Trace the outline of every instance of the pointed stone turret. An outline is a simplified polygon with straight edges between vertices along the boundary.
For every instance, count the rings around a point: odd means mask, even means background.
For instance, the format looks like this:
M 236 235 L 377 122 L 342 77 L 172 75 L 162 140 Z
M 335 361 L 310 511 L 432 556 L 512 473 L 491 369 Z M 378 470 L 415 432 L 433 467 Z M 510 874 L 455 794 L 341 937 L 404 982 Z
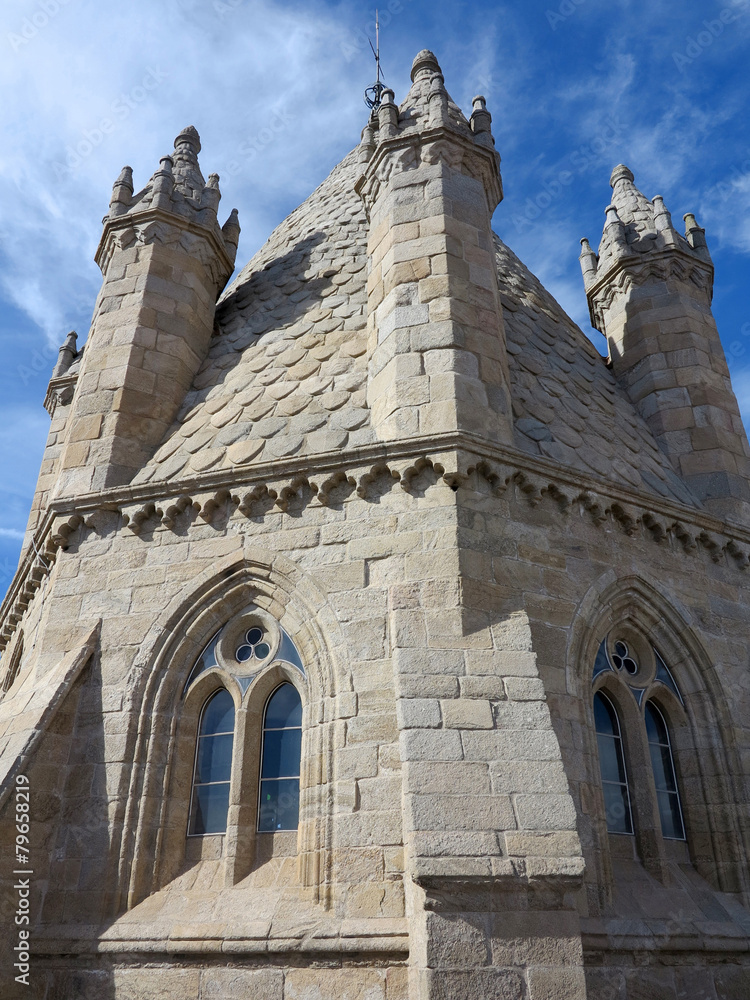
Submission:
M 416 56 L 411 73 L 412 87 L 399 108 L 391 90 L 384 90 L 380 106 L 364 129 L 358 157 L 364 171 L 357 184 L 370 220 L 368 251 L 373 264 L 368 283 L 368 303 L 370 352 L 368 397 L 377 431 L 383 440 L 451 432 L 466 432 L 494 442 L 511 443 L 512 429 L 505 336 L 497 283 L 491 217 L 503 194 L 490 117 L 483 97 L 476 97 L 470 123 L 448 94 L 437 58 L 427 49 Z
M 235 209 L 222 230 L 216 217 L 220 196 L 218 175 L 212 174 L 206 184 L 197 161 L 201 140 L 192 125 L 177 136 L 173 153 L 164 157 L 145 188 L 134 195 L 131 168 L 126 166 L 116 180 L 96 257 L 104 277 L 68 422 L 56 493 L 66 495 L 128 483 L 155 450 L 174 417 L 207 350 L 213 327 L 215 303 L 233 270 L 239 236 L 239 225 Z
M 685 216 L 686 230 L 684 237 L 675 230 L 670 213 L 659 195 L 649 202 L 635 185 L 632 172 L 621 163 L 611 175 L 612 196 L 597 257 L 585 240 L 580 259 L 593 326 L 606 335 L 614 372 L 684 481 L 713 513 L 747 523 L 750 518 L 750 449 L 730 380 L 728 368 L 711 310 L 713 267 L 704 232 L 691 213 Z

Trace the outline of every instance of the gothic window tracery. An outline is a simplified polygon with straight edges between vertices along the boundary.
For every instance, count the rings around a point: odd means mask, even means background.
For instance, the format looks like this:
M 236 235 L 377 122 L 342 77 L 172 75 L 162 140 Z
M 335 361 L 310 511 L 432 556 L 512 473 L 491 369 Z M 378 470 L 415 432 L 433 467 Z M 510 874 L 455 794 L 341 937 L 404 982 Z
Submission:
M 683 700 L 673 676 L 661 654 L 633 628 L 628 627 L 613 632 L 601 642 L 596 655 L 592 672 L 594 718 L 607 832 L 632 835 L 638 833 L 638 825 L 655 826 L 649 815 L 653 808 L 635 807 L 627 771 L 629 757 L 637 762 L 634 773 L 639 783 L 644 772 L 650 765 L 653 774 L 652 801 L 655 794 L 661 836 L 665 840 L 685 840 L 686 836 L 668 722 L 655 700 L 672 699 L 672 704 L 683 705 Z M 613 691 L 624 712 L 617 709 L 608 693 Z
M 303 705 L 296 678 L 306 679 L 301 657 L 288 633 L 266 612 L 251 605 L 228 621 L 208 642 L 196 660 L 182 691 L 188 713 L 196 720 L 195 753 L 187 827 L 189 836 L 231 834 L 238 822 L 260 834 L 297 830 L 299 817 Z M 229 808 L 231 787 L 237 809 L 233 814 Z

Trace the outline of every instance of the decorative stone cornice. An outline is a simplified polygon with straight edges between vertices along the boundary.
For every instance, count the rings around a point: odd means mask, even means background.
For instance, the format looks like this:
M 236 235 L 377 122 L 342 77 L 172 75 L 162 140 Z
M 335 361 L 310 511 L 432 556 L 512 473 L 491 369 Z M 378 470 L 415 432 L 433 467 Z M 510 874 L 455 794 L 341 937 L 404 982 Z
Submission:
M 167 483 L 152 482 L 136 486 L 123 486 L 50 503 L 0 608 L 0 650 L 4 648 L 41 583 L 73 533 L 80 528 L 98 531 L 119 518 L 119 530 L 140 534 L 148 530 L 182 530 L 189 509 L 204 522 L 215 522 L 217 517 L 258 516 L 286 510 L 291 502 L 327 506 L 354 493 L 365 500 L 382 476 L 409 493 L 416 477 L 426 473 L 456 492 L 477 479 L 484 480 L 498 498 L 509 490 L 533 508 L 547 502 L 563 517 L 575 509 L 598 525 L 612 524 L 629 537 L 641 537 L 693 556 L 705 551 L 714 563 L 724 563 L 743 571 L 750 568 L 750 529 L 720 520 L 701 509 L 620 487 L 594 475 L 577 473 L 546 459 L 485 442 L 470 435 L 450 433 L 388 444 L 362 446 L 344 456 L 336 452 L 278 460 L 240 470 L 222 470 Z
M 709 305 L 712 299 L 714 270 L 713 265 L 675 247 L 660 250 L 652 250 L 646 255 L 636 254 L 620 257 L 586 289 L 592 326 L 604 334 L 606 330 L 605 313 L 619 297 L 628 293 L 631 289 L 645 284 L 650 281 L 663 281 L 674 279 L 691 283 L 705 292 Z
M 44 407 L 52 418 L 57 405 L 68 405 L 71 401 L 73 397 L 78 379 L 78 372 L 74 373 L 52 378 L 49 383 L 44 401 Z
M 429 165 L 441 162 L 481 180 L 486 191 L 491 215 L 504 196 L 499 168 L 500 158 L 496 151 L 478 143 L 449 128 L 437 127 L 422 131 L 410 130 L 380 142 L 355 186 L 355 190 L 362 198 L 368 216 L 384 185 L 396 174 L 417 168 L 423 163 Z
M 194 219 L 159 208 L 150 208 L 115 217 L 105 216 L 102 236 L 95 255 L 95 261 L 105 275 L 114 254 L 119 250 L 125 250 L 137 245 L 144 246 L 155 244 L 180 247 L 207 267 L 220 292 L 234 269 L 234 260 L 227 248 L 217 225 L 204 225 Z

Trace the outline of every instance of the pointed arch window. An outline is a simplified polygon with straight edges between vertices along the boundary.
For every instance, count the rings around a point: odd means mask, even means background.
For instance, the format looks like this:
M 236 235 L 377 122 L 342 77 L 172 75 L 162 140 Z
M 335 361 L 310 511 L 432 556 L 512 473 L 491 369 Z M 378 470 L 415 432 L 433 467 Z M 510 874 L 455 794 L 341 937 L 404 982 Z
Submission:
M 594 695 L 594 712 L 602 785 L 604 795 L 607 830 L 612 833 L 633 835 L 633 830 L 628 783 L 623 751 L 620 724 L 614 705 L 601 692 Z
M 235 711 L 233 699 L 225 688 L 221 688 L 208 699 L 202 711 L 196 750 L 189 824 L 189 834 L 198 836 L 226 833 L 235 721 Z
M 293 685 L 287 682 L 281 685 L 272 693 L 267 702 L 264 715 L 258 818 L 258 832 L 272 832 L 297 829 L 299 816 L 299 798 L 302 722 L 302 706 L 299 694 Z
M 647 701 L 645 708 L 645 719 L 663 838 L 674 840 L 685 840 L 685 832 L 668 728 L 662 713 L 653 702 Z

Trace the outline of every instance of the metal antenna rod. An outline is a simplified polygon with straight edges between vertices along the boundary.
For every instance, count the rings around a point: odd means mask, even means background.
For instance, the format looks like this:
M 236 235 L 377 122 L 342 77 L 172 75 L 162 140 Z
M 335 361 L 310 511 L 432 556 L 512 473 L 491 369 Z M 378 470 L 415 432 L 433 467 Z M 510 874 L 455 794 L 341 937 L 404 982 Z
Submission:
M 376 8 L 376 18 L 375 22 L 376 32 L 376 46 L 373 46 L 371 39 L 368 40 L 376 62 L 376 83 L 365 90 L 364 100 L 367 106 L 372 109 L 377 109 L 381 102 L 382 93 L 385 88 L 384 83 L 381 78 L 381 69 L 379 47 L 379 12 Z

